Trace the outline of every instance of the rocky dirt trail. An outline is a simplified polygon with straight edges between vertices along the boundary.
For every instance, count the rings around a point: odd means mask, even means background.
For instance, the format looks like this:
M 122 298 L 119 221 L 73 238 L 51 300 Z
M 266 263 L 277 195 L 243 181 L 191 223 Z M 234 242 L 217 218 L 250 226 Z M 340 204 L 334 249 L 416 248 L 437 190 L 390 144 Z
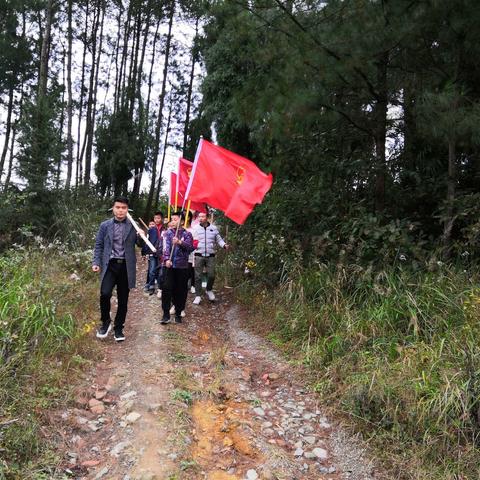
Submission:
M 195 307 L 189 294 L 185 323 L 161 325 L 160 300 L 155 296 L 146 296 L 138 289 L 131 296 L 125 332 L 127 339 L 121 344 L 115 344 L 112 336 L 101 343 L 101 354 L 94 369 L 78 387 L 74 406 L 61 412 L 60 417 L 65 445 L 63 472 L 76 479 L 154 480 L 201 479 L 215 480 L 296 479 L 367 479 L 380 478 L 355 441 L 344 434 L 340 427 L 324 415 L 315 395 L 306 391 L 299 373 L 275 352 L 265 341 L 242 328 L 242 309 L 231 301 L 231 289 L 218 292 L 216 303 L 204 302 Z M 144 266 L 140 264 L 138 276 L 144 278 Z

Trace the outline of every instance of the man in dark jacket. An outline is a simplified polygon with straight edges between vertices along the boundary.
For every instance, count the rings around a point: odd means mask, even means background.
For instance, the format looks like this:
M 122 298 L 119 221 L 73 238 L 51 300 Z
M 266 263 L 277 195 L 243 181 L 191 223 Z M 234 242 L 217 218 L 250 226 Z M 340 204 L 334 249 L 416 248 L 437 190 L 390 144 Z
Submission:
M 128 199 L 124 197 L 116 197 L 113 206 L 113 218 L 103 222 L 100 226 L 96 238 L 92 268 L 93 272 L 100 272 L 101 278 L 100 297 L 101 325 L 97 332 L 96 336 L 101 339 L 106 338 L 111 329 L 111 320 L 110 315 L 112 291 L 116 285 L 118 305 L 114 323 L 114 337 L 117 342 L 125 341 L 123 329 L 127 312 L 128 300 L 130 289 L 135 288 L 136 278 L 136 262 L 135 245 L 137 241 L 137 234 L 131 222 L 127 219 L 128 207 Z
M 182 323 L 181 312 L 185 309 L 185 305 L 187 296 L 189 271 L 188 268 L 188 259 L 190 252 L 194 250 L 193 243 L 193 238 L 190 232 L 183 228 L 183 213 L 179 212 L 174 212 L 171 217 L 170 227 L 165 234 L 165 238 L 163 254 L 163 260 L 165 268 L 162 291 L 162 301 L 163 317 L 160 323 L 167 324 L 170 320 L 170 309 L 172 301 L 175 308 L 175 323 Z

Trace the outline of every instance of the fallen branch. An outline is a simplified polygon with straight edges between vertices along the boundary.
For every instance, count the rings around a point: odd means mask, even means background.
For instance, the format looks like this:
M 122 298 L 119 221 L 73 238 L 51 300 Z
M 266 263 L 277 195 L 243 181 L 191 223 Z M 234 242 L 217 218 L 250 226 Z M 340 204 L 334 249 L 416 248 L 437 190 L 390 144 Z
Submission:
M 4 422 L 0 422 L 0 429 L 2 429 L 10 425 L 19 421 L 19 418 L 15 418 Z

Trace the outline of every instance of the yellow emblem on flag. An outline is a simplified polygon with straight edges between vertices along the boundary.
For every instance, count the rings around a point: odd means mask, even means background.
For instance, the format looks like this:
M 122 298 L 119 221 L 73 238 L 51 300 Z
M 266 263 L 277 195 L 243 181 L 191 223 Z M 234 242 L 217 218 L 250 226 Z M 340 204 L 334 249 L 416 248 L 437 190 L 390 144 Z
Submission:
M 240 166 L 237 168 L 236 177 L 237 175 L 236 182 L 240 186 L 243 182 L 246 170 L 242 167 Z
M 190 178 L 192 170 L 192 168 L 188 168 L 187 170 L 187 174 L 188 178 Z

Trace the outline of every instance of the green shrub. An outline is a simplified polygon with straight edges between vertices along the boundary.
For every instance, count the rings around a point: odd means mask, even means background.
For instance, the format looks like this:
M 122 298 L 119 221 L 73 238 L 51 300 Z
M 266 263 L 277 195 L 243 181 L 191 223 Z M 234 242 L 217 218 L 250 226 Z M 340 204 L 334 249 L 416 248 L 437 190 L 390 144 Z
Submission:
M 371 268 L 318 265 L 301 271 L 295 280 L 286 280 L 273 290 L 264 291 L 253 281 L 243 283 L 238 291 L 258 313 L 255 321 L 263 331 L 269 330 L 271 338 L 310 368 L 315 378 L 313 387 L 323 399 L 345 413 L 370 440 L 398 478 L 438 479 L 479 478 L 477 447 L 480 433 L 480 291 L 475 285 L 478 276 L 471 278 L 464 270 L 443 266 L 436 271 L 395 268 L 382 272 L 375 272 Z
M 0 256 L 0 425 L 0 449 L 2 456 L 0 463 L 0 478 L 20 478 L 39 478 L 40 472 L 45 472 L 46 478 L 50 478 L 48 472 L 57 462 L 48 443 L 43 440 L 39 429 L 46 424 L 42 412 L 59 404 L 64 404 L 68 396 L 68 377 L 72 368 L 77 368 L 84 349 L 85 336 L 91 328 L 94 309 L 96 314 L 97 292 L 92 296 L 93 282 L 79 282 L 71 275 L 75 268 L 79 276 L 89 278 L 90 262 L 80 254 L 64 252 L 62 244 L 54 243 L 46 245 L 36 238 L 30 248 L 19 247 Z

